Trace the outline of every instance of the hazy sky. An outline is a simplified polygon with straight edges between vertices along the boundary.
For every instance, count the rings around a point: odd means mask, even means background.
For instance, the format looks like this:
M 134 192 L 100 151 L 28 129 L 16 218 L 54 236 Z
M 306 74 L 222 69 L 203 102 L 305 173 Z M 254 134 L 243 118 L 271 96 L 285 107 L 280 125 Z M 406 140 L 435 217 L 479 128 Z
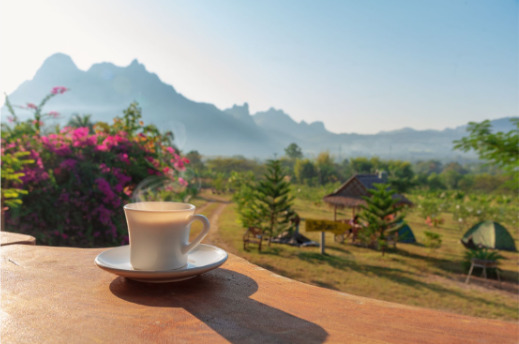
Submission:
M 212 103 L 221 109 L 248 102 L 252 113 L 272 107 L 283 110 L 297 121 L 323 121 L 329 131 L 367 133 L 410 127 L 417 129 L 442 129 L 476 121 L 519 115 L 519 2 L 515 0 L 341 0 L 334 1 L 274 0 L 153 0 L 147 1 L 127 0 L 49 1 L 0 0 L 0 91 L 11 93 L 25 80 L 31 79 L 46 58 L 56 52 L 68 54 L 80 69 L 87 70 L 92 64 L 107 61 L 123 67 L 136 58 L 164 81 L 192 100 Z

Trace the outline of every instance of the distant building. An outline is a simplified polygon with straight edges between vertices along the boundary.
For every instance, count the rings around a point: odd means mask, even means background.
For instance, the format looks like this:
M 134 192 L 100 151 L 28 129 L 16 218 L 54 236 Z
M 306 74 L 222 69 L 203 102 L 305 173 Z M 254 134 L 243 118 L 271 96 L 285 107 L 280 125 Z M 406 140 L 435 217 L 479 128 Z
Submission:
M 352 208 L 352 217 L 355 216 L 355 211 L 362 205 L 367 204 L 363 197 L 370 197 L 368 190 L 373 189 L 375 184 L 387 183 L 387 175 L 384 171 L 377 174 L 358 174 L 354 175 L 339 187 L 337 190 L 330 194 L 323 197 L 324 202 L 334 207 L 334 220 L 336 220 L 336 213 L 337 209 Z M 404 196 L 396 193 L 393 197 L 399 200 L 399 204 L 413 205 L 413 203 Z

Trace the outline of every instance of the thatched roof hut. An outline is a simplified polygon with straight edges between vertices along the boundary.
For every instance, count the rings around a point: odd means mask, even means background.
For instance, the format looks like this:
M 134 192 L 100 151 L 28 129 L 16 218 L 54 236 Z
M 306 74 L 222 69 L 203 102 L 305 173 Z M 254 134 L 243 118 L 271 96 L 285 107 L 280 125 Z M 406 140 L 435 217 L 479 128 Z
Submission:
M 385 173 L 381 173 L 377 174 L 357 174 L 353 176 L 332 193 L 323 197 L 324 202 L 334 207 L 334 218 L 336 221 L 336 213 L 337 209 L 352 208 L 353 216 L 355 215 L 355 210 L 362 205 L 366 204 L 365 200 L 361 197 L 369 196 L 369 190 L 374 188 L 374 184 L 387 182 L 387 178 Z M 405 204 L 412 206 L 412 202 L 402 195 L 396 193 L 393 197 L 399 200 L 399 204 Z

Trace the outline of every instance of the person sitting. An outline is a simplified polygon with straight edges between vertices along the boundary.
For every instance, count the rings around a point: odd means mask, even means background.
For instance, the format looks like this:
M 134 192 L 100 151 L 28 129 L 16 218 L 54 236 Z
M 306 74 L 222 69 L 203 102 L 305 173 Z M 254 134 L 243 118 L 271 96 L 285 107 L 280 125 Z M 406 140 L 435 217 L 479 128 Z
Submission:
M 355 215 L 353 219 L 351 219 L 349 223 L 351 227 L 350 227 L 349 231 L 348 236 L 353 235 L 352 239 L 352 243 L 356 241 L 359 230 L 363 227 L 361 225 L 359 222 L 359 215 Z

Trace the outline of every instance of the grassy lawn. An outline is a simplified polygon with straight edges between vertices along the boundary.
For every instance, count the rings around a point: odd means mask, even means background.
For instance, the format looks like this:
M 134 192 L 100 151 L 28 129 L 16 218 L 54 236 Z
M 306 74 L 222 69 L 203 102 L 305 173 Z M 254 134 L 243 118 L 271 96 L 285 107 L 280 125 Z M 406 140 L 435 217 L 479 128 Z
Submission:
M 284 276 L 307 283 L 356 295 L 404 304 L 436 309 L 473 316 L 513 321 L 519 319 L 518 269 L 519 253 L 501 252 L 506 258 L 500 265 L 504 282 L 500 283 L 493 280 L 486 281 L 481 278 L 475 277 L 468 286 L 464 283 L 465 277 L 461 263 L 465 249 L 459 242 L 462 233 L 447 213 L 444 217 L 446 221 L 440 228 L 432 229 L 426 226 L 421 218 L 412 212 L 406 218 L 414 233 L 419 244 L 398 244 L 397 249 L 382 256 L 380 252 L 354 245 L 349 241 L 342 244 L 335 242 L 332 234 L 326 234 L 326 254 L 321 256 L 319 247 L 298 248 L 279 244 L 264 245 L 264 249 L 260 254 L 254 245 L 249 251 L 243 251 L 242 236 L 244 230 L 238 222 L 234 204 L 231 203 L 224 207 L 218 218 L 218 244 L 230 252 L 246 259 L 251 262 Z M 318 202 L 306 201 L 296 199 L 295 207 L 302 219 L 308 218 L 333 219 L 333 210 Z M 425 230 L 434 230 L 442 235 L 443 243 L 441 248 L 431 251 L 422 245 Z M 301 221 L 300 232 L 319 243 L 320 233 L 305 233 L 305 222 Z M 219 207 L 210 201 L 201 213 L 209 217 Z M 350 217 L 350 211 L 337 213 L 339 218 Z M 205 200 L 198 200 L 199 204 L 203 204 Z M 512 235 L 517 239 L 516 231 Z

